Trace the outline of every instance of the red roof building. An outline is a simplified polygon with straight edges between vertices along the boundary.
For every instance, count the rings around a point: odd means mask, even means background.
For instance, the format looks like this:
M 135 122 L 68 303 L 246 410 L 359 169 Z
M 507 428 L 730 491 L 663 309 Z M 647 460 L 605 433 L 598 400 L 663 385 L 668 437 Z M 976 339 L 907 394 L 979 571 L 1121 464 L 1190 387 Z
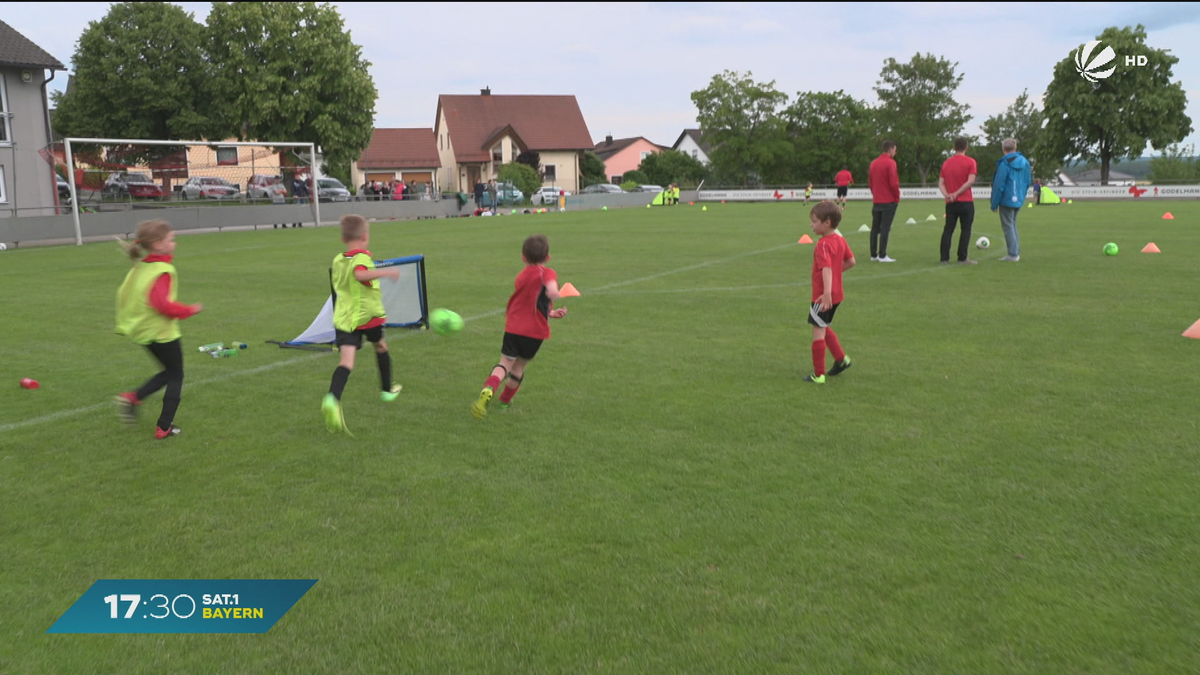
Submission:
M 389 183 L 399 180 L 420 187 L 429 184 L 435 192 L 442 187 L 437 181 L 438 171 L 442 166 L 432 130 L 427 128 L 378 128 L 373 131 L 371 142 L 358 160 L 352 164 L 352 179 L 357 187 L 367 182 Z

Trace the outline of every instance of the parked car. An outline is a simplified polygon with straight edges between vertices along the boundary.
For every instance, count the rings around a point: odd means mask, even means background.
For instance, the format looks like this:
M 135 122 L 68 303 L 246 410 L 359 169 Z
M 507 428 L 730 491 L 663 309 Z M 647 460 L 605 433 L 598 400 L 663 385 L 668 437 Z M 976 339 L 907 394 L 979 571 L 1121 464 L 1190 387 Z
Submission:
M 69 200 L 71 196 L 69 183 L 63 177 L 56 174 L 57 191 L 60 200 Z
M 663 187 L 656 185 L 641 185 L 630 191 L 633 192 L 641 192 L 645 193 L 647 192 L 656 194 L 663 191 Z
M 563 192 L 562 188 L 547 186 L 543 186 L 534 193 L 531 198 L 531 203 L 535 205 L 556 205 L 561 192 Z M 565 191 L 566 196 L 571 196 L 571 191 Z
M 287 190 L 283 184 L 281 175 L 273 175 L 255 174 L 249 179 L 247 187 L 247 197 L 252 200 L 266 200 L 277 201 L 286 200 Z
M 351 199 L 351 193 L 339 180 L 332 178 L 317 178 L 318 196 L 319 200 L 323 202 L 349 202 Z
M 102 191 L 102 196 L 121 198 L 141 198 L 160 199 L 164 197 L 164 193 L 161 187 L 153 181 L 149 175 L 135 172 L 120 171 L 110 174 Z
M 181 193 L 182 199 L 200 199 L 204 198 L 217 199 L 239 199 L 241 194 L 239 187 L 220 177 L 192 177 L 182 186 Z
M 619 186 L 607 183 L 599 183 L 587 187 L 582 190 L 580 194 L 620 194 L 624 192 Z
M 504 206 L 521 205 L 524 201 L 524 193 L 511 183 L 505 183 L 497 185 L 497 199 L 498 205 Z M 485 190 L 483 201 L 481 205 L 486 208 L 490 208 L 493 206 L 490 198 L 490 192 Z

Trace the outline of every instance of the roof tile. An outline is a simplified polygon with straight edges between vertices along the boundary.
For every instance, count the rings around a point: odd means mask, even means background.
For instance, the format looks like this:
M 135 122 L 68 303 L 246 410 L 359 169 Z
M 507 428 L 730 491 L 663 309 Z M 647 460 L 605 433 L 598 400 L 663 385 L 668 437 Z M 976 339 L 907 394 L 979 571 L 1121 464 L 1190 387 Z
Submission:
M 376 128 L 373 132 L 371 142 L 357 162 L 359 169 L 370 169 L 441 168 L 441 163 L 434 135 L 431 129 L 423 128 Z
M 490 160 L 490 153 L 483 145 L 495 133 L 507 125 L 511 126 L 531 151 L 562 150 L 587 150 L 594 146 L 577 101 L 574 95 L 490 95 L 440 95 L 438 107 L 445 117 L 456 160 L 460 162 L 485 162 Z
M 0 20 L 0 64 L 14 66 L 19 66 L 60 70 L 66 70 L 65 66 L 51 55 L 10 26 Z

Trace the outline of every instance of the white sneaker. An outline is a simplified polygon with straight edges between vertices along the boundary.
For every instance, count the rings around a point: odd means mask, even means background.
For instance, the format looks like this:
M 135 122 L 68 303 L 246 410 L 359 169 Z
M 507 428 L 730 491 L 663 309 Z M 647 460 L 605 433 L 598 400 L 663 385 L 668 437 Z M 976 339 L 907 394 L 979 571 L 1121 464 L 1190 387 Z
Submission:
M 1018 262 L 1021 258 L 1018 256 L 1013 256 L 1007 255 L 999 259 L 999 261 L 1003 261 Z
M 896 262 L 896 260 L 886 256 L 878 258 L 878 262 L 888 263 L 892 263 Z
M 872 261 L 879 261 L 879 258 L 874 256 L 873 256 L 869 259 Z

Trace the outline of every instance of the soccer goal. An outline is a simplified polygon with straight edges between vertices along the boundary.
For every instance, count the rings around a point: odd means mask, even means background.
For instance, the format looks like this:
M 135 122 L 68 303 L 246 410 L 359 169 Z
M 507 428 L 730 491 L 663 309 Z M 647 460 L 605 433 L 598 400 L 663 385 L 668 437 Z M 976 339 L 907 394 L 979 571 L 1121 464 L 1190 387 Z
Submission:
M 335 189 L 320 171 L 320 158 L 313 143 L 281 142 L 200 141 L 99 138 L 68 138 L 63 141 L 60 172 L 66 184 L 60 183 L 60 191 L 69 190 L 63 197 L 70 200 L 77 245 L 84 240 L 79 214 L 138 209 L 151 213 L 157 209 L 210 207 L 219 208 L 210 215 L 226 214 L 224 218 L 210 218 L 215 222 L 238 224 L 238 217 L 249 222 L 255 212 L 243 212 L 234 217 L 218 209 L 226 206 L 300 205 L 302 209 L 293 209 L 286 215 L 320 223 L 320 199 L 350 201 L 348 189 Z
M 428 326 L 428 308 L 425 277 L 425 264 L 423 254 L 405 257 L 376 261 L 376 268 L 399 267 L 400 279 L 380 278 L 380 284 L 383 304 L 386 315 L 385 326 L 420 329 Z M 294 339 L 286 342 L 268 341 L 281 347 L 326 350 L 336 341 L 333 319 L 336 298 L 332 293 L 307 329 Z

